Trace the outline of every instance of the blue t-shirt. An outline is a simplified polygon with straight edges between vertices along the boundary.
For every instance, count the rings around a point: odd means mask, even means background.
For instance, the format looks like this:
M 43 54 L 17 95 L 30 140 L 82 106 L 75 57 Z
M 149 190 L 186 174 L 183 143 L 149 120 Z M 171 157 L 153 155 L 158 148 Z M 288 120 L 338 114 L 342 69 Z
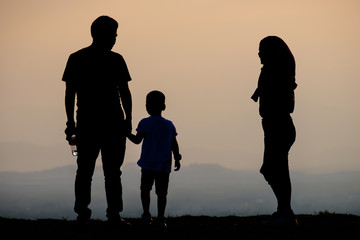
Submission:
M 172 158 L 172 139 L 177 136 L 176 128 L 171 121 L 166 119 L 162 117 L 155 117 L 151 116 L 141 120 L 136 130 L 144 136 L 142 147 L 141 155 L 139 160 L 137 163 L 140 167 L 146 170 L 160 171 L 167 172 L 171 172 Z

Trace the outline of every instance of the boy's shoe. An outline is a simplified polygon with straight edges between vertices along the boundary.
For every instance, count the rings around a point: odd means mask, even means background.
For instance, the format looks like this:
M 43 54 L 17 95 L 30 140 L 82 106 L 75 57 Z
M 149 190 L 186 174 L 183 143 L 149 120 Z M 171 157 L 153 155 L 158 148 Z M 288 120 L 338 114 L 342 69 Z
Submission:
M 157 218 L 156 223 L 156 227 L 163 229 L 166 229 L 167 227 L 166 221 L 164 217 L 159 217 L 161 218 Z
M 143 224 L 147 225 L 151 225 L 153 221 L 153 220 L 150 214 L 145 214 L 145 213 L 141 215 L 141 217 Z

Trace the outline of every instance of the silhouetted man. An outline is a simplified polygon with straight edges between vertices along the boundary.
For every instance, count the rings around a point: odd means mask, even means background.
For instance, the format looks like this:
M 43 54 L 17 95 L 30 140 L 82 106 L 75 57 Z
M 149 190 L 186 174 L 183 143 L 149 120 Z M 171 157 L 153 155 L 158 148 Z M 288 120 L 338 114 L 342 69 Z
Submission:
M 65 103 L 67 118 L 66 138 L 69 142 L 74 141 L 70 138 L 76 134 L 75 142 L 78 150 L 77 169 L 75 184 L 75 211 L 78 215 L 77 220 L 81 223 L 85 223 L 91 218 L 91 211 L 88 206 L 91 200 L 91 183 L 97 157 L 101 151 L 102 162 L 105 179 L 105 187 L 107 203 L 107 218 L 110 223 L 127 224 L 119 215 L 123 208 L 122 200 L 121 167 L 123 163 L 126 145 L 126 133 L 131 131 L 132 103 L 131 93 L 128 86 L 128 82 L 131 78 L 125 62 L 121 55 L 111 51 L 116 41 L 118 24 L 115 20 L 107 16 L 100 16 L 91 25 L 92 44 L 70 55 L 64 73 L 62 80 L 66 82 Z M 77 100 L 76 125 L 74 116 L 75 104 L 75 96 Z

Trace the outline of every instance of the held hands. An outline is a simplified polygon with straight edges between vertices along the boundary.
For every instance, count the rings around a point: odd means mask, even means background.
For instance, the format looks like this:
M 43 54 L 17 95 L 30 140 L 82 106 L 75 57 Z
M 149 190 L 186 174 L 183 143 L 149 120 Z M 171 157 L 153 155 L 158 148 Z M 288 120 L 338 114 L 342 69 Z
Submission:
M 176 154 L 175 156 L 174 154 L 175 163 L 175 167 L 174 171 L 179 171 L 181 166 L 180 161 L 182 158 L 181 154 Z

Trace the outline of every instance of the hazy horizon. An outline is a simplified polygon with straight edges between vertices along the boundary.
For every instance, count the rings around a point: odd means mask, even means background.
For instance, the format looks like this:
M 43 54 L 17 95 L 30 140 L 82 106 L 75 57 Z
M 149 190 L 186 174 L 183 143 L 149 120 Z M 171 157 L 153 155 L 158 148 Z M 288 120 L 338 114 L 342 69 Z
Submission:
M 243 171 L 224 168 L 216 164 L 194 164 L 184 167 L 178 172 L 173 172 L 170 177 L 170 183 L 166 216 L 177 216 L 190 215 L 227 216 L 231 215 L 244 216 L 271 214 L 276 207 L 276 201 L 269 187 L 257 171 Z M 73 182 L 76 169 L 75 165 L 68 166 L 30 173 L 0 172 L 0 217 L 40 219 L 39 218 L 75 219 L 76 215 L 73 211 Z M 326 211 L 338 213 L 360 215 L 360 208 L 358 204 L 360 197 L 360 188 L 357 184 L 360 180 L 360 175 L 358 171 L 352 171 L 328 174 L 309 174 L 295 171 L 291 173 L 293 181 L 293 188 L 292 205 L 296 214 L 313 214 Z M 124 206 L 123 217 L 140 217 L 142 211 L 140 197 L 140 168 L 133 163 L 129 163 L 124 165 L 123 180 Z M 92 200 L 91 207 L 94 219 L 106 219 L 105 214 L 106 205 L 102 170 L 99 165 L 95 171 L 93 182 Z M 151 212 L 156 216 L 156 195 L 152 192 Z

